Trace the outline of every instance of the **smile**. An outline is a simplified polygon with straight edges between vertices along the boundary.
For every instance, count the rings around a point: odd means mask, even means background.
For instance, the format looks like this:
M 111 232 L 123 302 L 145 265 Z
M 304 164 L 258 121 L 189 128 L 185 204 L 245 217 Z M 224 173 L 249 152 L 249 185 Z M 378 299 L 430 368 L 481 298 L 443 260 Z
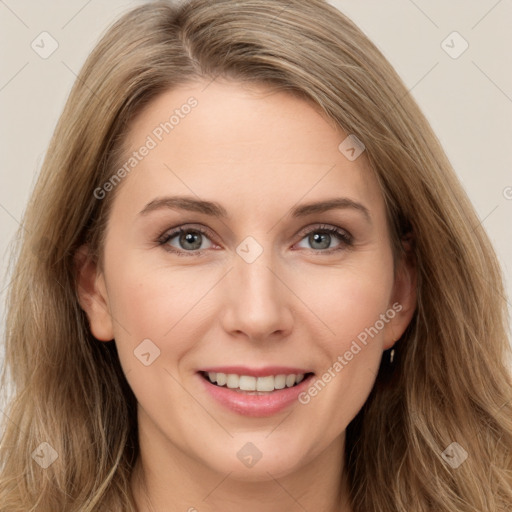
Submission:
M 300 383 L 304 378 L 306 374 L 283 374 L 258 377 L 247 375 L 228 374 L 220 372 L 203 372 L 203 376 L 212 383 L 220 387 L 225 386 L 230 389 L 245 391 L 270 392 L 292 387 Z
M 278 368 L 277 367 L 259 370 L 252 370 L 242 367 L 230 368 L 219 368 L 215 371 L 210 369 L 197 372 L 201 385 L 211 399 L 223 408 L 240 415 L 252 417 L 268 417 L 284 410 L 299 402 L 297 397 L 310 385 L 315 373 L 299 369 Z

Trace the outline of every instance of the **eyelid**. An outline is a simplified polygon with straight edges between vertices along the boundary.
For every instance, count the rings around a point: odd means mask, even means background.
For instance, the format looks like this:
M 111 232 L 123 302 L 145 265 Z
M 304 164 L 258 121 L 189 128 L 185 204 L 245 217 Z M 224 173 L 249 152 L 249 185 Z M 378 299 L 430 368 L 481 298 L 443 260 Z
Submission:
M 334 225 L 322 223 L 312 223 L 300 230 L 294 237 L 299 237 L 299 242 L 306 236 L 315 231 L 330 231 L 334 236 L 338 236 L 341 245 L 345 244 L 345 249 L 348 249 L 353 242 L 353 237 L 351 233 L 345 229 Z M 206 236 L 216 245 L 221 245 L 216 242 L 216 237 L 211 229 L 200 224 L 195 224 L 182 224 L 168 229 L 158 237 L 156 241 L 161 245 L 166 245 L 167 242 L 183 231 L 196 231 Z M 175 254 L 191 256 L 199 256 L 208 249 L 186 251 L 173 248 L 167 250 Z M 333 248 L 320 250 L 308 249 L 314 253 L 327 254 L 341 250 L 336 246 Z
M 212 230 L 203 225 L 197 224 L 180 224 L 180 225 L 167 229 L 158 237 L 156 241 L 163 244 L 167 241 L 183 231 L 196 231 L 207 236 L 214 242 L 218 245 L 215 241 L 216 237 Z M 194 251 L 195 253 L 199 253 L 201 251 Z
M 298 232 L 296 236 L 300 236 L 302 237 L 307 235 L 315 231 L 329 230 L 333 231 L 334 230 L 346 235 L 346 237 L 352 240 L 353 238 L 350 232 L 345 229 L 338 226 L 333 225 L 324 223 L 313 223 L 303 228 Z

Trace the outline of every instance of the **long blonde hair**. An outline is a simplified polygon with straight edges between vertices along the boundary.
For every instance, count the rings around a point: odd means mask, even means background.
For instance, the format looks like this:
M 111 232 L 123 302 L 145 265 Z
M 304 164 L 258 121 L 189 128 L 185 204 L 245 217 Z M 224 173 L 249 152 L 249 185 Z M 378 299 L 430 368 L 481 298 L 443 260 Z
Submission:
M 0 451 L 0 512 L 47 512 L 136 511 L 129 482 L 138 453 L 136 401 L 120 366 L 114 342 L 104 343 L 94 339 L 77 298 L 74 254 L 86 242 L 100 262 L 105 227 L 115 191 L 98 201 L 94 193 L 119 167 L 125 133 L 135 115 L 160 93 L 199 78 L 227 77 L 242 82 L 257 82 L 298 95 L 317 104 L 331 122 L 360 139 L 384 194 L 396 257 L 400 256 L 402 235 L 411 233 L 418 276 L 418 306 L 410 325 L 397 343 L 392 372 L 384 362 L 367 402 L 348 427 L 345 460 L 354 512 L 493 512 L 509 510 L 512 502 L 512 412 L 507 313 L 500 268 L 487 236 L 428 123 L 393 68 L 364 34 L 335 8 L 320 0 L 194 0 L 177 5 L 166 2 L 149 3 L 127 13 L 109 29 L 87 60 L 71 92 L 52 139 L 19 234 L 9 294 L 2 389 L 12 382 L 12 396 L 5 412 Z M 44 447 L 47 442 L 59 457 L 44 470 L 35 460 Z M 461 446 L 469 457 L 458 467 L 449 463 L 449 452 Z

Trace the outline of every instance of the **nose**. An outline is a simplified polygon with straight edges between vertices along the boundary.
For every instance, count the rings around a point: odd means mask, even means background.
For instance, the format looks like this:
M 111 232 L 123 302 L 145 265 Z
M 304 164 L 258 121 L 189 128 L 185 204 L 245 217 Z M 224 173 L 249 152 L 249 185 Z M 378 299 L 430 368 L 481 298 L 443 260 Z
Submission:
M 293 320 L 291 302 L 294 296 L 287 285 L 282 265 L 277 265 L 270 250 L 265 250 L 254 262 L 249 262 L 235 254 L 233 267 L 224 280 L 225 291 L 222 318 L 223 327 L 226 332 L 239 337 L 243 335 L 250 340 L 260 342 L 270 338 L 274 340 L 276 336 L 283 337 L 288 336 L 292 330 Z

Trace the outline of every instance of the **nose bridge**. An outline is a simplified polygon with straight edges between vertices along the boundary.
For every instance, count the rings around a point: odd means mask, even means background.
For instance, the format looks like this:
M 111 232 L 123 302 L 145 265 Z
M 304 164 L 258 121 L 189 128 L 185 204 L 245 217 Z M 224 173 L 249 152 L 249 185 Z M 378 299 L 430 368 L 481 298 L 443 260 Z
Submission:
M 252 237 L 248 237 L 238 245 L 234 260 L 233 271 L 229 273 L 227 310 L 224 318 L 226 322 L 225 329 L 233 331 L 242 331 L 250 337 L 259 338 L 267 336 L 276 331 L 288 331 L 291 326 L 291 312 L 289 307 L 290 293 L 278 277 L 280 269 L 271 247 L 264 246 Z

